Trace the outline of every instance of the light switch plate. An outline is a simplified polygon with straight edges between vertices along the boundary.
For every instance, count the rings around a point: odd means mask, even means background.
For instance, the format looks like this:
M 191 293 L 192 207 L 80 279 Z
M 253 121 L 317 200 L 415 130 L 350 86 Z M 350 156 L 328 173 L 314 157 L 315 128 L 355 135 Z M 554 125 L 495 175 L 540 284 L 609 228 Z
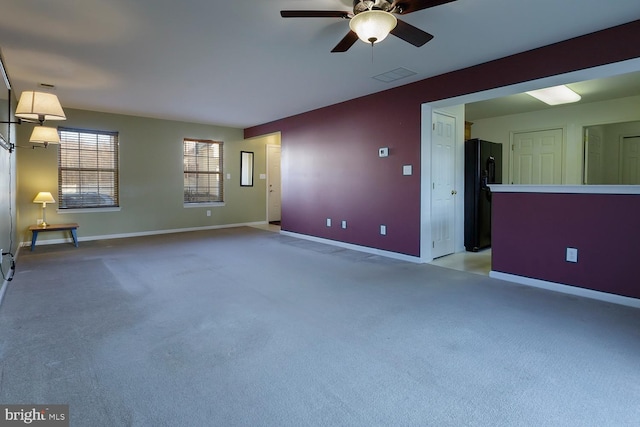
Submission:
M 331 227 L 332 223 L 331 219 L 329 218 L 327 218 L 326 221 L 326 225 L 327 227 Z
M 389 153 L 389 148 L 387 147 L 381 147 L 383 148 L 379 148 L 379 157 L 388 157 Z
M 347 227 L 347 221 L 345 220 L 344 219 L 341 223 L 341 227 L 344 229 L 348 228 Z
M 403 165 L 403 175 L 407 176 L 412 175 L 412 165 Z
M 577 248 L 573 248 L 567 247 L 566 250 L 566 261 L 569 262 L 577 263 L 578 261 L 578 252 Z
M 387 232 L 386 225 L 380 225 L 380 234 L 382 235 L 386 235 Z

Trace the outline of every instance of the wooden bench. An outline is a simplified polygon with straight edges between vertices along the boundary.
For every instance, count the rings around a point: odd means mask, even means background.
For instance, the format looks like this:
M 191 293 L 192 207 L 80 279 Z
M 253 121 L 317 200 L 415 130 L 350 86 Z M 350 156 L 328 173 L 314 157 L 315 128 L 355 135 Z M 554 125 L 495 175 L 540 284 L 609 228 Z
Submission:
M 33 251 L 35 247 L 38 235 L 41 232 L 59 231 L 63 231 L 67 230 L 70 231 L 75 247 L 78 247 L 77 232 L 77 228 L 79 227 L 77 223 L 68 223 L 64 224 L 49 224 L 45 226 L 37 225 L 30 226 L 29 229 L 32 233 L 31 251 Z

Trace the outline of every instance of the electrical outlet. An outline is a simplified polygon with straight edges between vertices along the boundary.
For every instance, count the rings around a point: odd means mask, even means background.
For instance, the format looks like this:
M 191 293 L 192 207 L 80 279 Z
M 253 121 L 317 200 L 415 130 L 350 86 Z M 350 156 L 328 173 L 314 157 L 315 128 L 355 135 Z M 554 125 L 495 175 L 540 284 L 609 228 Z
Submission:
M 206 216 L 209 217 L 211 216 L 211 210 L 207 210 L 206 212 Z
M 578 261 L 578 250 L 577 248 L 573 248 L 567 247 L 566 250 L 566 261 L 569 262 L 577 263 Z
M 344 219 L 341 223 L 341 227 L 344 229 L 348 228 L 347 227 L 347 221 L 345 220 Z
M 331 227 L 332 222 L 330 218 L 327 218 L 326 221 L 326 225 L 327 227 Z
M 386 235 L 387 232 L 386 225 L 380 225 L 380 234 L 382 235 Z

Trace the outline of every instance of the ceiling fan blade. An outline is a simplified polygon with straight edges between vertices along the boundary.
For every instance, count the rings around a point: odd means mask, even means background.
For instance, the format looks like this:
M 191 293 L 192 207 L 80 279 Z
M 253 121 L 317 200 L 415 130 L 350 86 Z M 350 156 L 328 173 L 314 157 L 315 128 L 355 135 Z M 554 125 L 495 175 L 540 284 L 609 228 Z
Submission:
M 417 47 L 421 47 L 422 46 L 429 41 L 434 38 L 434 36 L 412 25 L 398 19 L 397 22 L 397 26 L 390 32 L 395 36 Z
M 358 39 L 358 37 L 356 33 L 352 31 L 350 31 L 332 50 L 331 52 L 346 52 Z
M 286 10 L 280 12 L 282 18 L 288 18 L 347 18 L 350 16 L 350 12 L 344 11 L 328 11 L 306 10 Z
M 437 6 L 451 2 L 455 1 L 457 0 L 395 0 L 393 4 L 394 7 L 401 9 L 400 14 L 405 14 Z

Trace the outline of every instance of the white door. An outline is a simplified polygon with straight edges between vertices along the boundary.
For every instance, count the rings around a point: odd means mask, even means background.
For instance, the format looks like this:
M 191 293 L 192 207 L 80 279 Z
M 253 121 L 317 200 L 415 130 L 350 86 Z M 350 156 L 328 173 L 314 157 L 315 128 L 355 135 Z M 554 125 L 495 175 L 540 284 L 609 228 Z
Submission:
M 634 137 L 623 137 L 622 140 L 621 155 L 620 178 L 620 183 L 624 185 L 636 185 L 640 184 L 640 136 Z
M 432 222 L 432 236 L 433 242 L 432 257 L 435 258 L 454 253 L 455 201 L 455 162 L 456 118 L 434 112 L 433 117 L 432 140 Z
M 276 145 L 267 145 L 267 210 L 268 222 L 277 221 L 281 221 L 281 147 Z
M 602 136 L 601 127 L 591 127 L 585 129 L 585 143 L 586 147 L 585 166 L 585 184 L 603 184 L 603 157 Z
M 562 184 L 562 167 L 563 133 L 562 129 L 551 129 L 542 131 L 517 133 L 514 134 L 512 147 L 511 176 L 512 184 L 534 184 L 538 185 L 553 184 Z

